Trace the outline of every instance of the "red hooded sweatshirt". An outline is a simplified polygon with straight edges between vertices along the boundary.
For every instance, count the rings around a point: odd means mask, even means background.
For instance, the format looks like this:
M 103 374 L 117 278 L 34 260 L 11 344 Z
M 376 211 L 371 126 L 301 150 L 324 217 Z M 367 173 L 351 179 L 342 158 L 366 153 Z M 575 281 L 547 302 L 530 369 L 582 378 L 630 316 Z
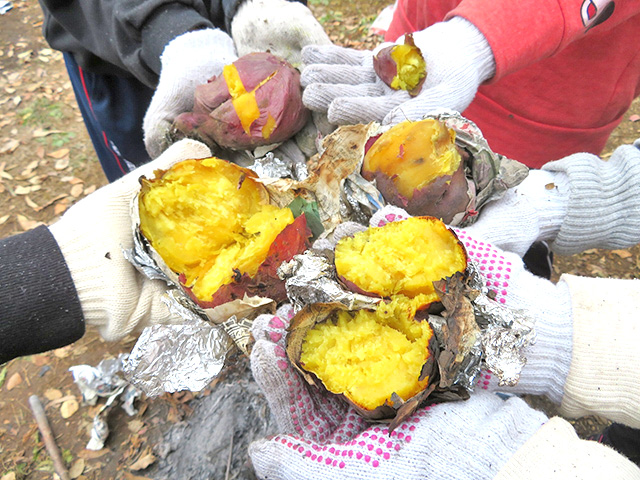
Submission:
M 403 34 L 421 30 L 437 22 L 459 15 L 472 22 L 485 36 L 492 49 L 496 64 L 496 74 L 490 81 L 480 87 L 476 97 L 463 114 L 477 124 L 494 151 L 520 161 L 533 168 L 577 152 L 600 154 L 613 129 L 619 124 L 635 97 L 640 96 L 640 0 L 520 0 L 398 0 L 392 22 L 386 34 L 386 40 L 394 41 Z

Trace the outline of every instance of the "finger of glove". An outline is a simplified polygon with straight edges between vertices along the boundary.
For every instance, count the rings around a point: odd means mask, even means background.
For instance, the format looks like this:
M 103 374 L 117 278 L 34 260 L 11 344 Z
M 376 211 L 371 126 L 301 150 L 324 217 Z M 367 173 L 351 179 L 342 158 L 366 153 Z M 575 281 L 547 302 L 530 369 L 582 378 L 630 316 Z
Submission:
M 316 83 L 308 86 L 303 92 L 303 104 L 312 111 L 327 112 L 334 101 L 338 100 L 342 101 L 343 97 L 365 98 L 362 103 L 367 103 L 367 100 L 382 95 L 383 91 L 378 84 L 349 85 L 327 84 Z M 329 122 L 335 123 L 330 116 L 328 116 Z
M 278 426 L 282 432 L 293 433 L 318 442 L 324 441 L 333 431 L 343 418 L 346 408 L 334 399 L 321 395 L 319 391 L 313 393 L 316 398 L 312 398 L 310 390 L 315 387 L 308 386 L 291 366 L 287 358 L 285 350 L 282 345 L 271 341 L 262 339 L 256 341 L 251 352 L 251 367 L 254 378 L 264 394 L 276 419 Z
M 538 215 L 531 205 L 519 196 L 514 189 L 509 189 L 500 200 L 491 202 L 484 206 L 480 212 L 478 220 L 473 224 L 464 229 L 475 238 L 484 240 L 504 250 L 512 252 L 522 257 L 536 240 L 539 234 Z
M 406 92 L 397 92 L 393 94 L 381 96 L 364 96 L 354 97 L 342 96 L 336 99 L 331 103 L 327 112 L 329 121 L 339 125 L 375 122 L 380 122 L 396 106 L 406 101 Z
M 471 92 L 456 88 L 452 85 L 448 84 L 440 84 L 431 88 L 425 89 L 415 98 L 409 98 L 404 102 L 392 108 L 384 118 L 382 123 L 386 125 L 392 125 L 407 120 L 418 120 L 423 118 L 427 114 L 431 112 L 443 109 L 449 109 L 461 112 L 465 110 L 472 101 L 476 91 Z
M 309 45 L 302 48 L 302 60 L 308 67 L 313 64 L 338 64 L 354 66 L 364 65 L 368 62 L 372 62 L 372 52 L 364 50 L 359 50 L 331 45 Z
M 345 84 L 349 85 L 374 84 L 378 81 L 375 73 L 372 69 L 361 66 L 329 65 L 325 64 L 309 65 L 303 71 L 300 78 L 301 84 L 304 88 L 316 83 L 325 84 L 337 84 L 341 86 Z
M 387 224 L 392 222 L 404 220 L 412 216 L 403 209 L 392 205 L 386 205 L 381 209 L 375 212 L 370 219 L 369 224 L 372 227 L 381 227 Z

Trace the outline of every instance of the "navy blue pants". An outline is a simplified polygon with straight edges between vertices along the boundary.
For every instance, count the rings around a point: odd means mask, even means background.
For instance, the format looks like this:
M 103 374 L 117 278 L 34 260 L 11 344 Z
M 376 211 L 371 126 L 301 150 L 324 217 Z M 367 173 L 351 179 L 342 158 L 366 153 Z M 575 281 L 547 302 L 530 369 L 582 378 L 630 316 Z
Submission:
M 144 115 L 149 105 L 154 91 L 133 77 L 128 78 L 111 75 L 105 75 L 88 72 L 79 67 L 71 53 L 63 53 L 67 69 L 83 119 L 102 167 L 109 181 L 113 181 L 139 166 L 151 160 L 144 146 L 142 126 Z

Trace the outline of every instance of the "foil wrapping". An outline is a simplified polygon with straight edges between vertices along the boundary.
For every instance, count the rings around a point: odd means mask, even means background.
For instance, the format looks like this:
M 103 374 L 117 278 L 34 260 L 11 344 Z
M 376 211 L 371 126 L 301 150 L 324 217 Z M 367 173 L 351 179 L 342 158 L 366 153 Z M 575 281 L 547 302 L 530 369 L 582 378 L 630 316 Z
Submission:
M 535 327 L 534 320 L 521 311 L 505 307 L 490 298 L 489 291 L 482 280 L 475 263 L 469 262 L 470 274 L 475 287 L 479 293 L 472 303 L 478 324 L 482 327 L 483 331 L 481 340 L 483 368 L 490 370 L 498 377 L 500 386 L 513 386 L 517 384 L 521 372 L 526 363 L 525 349 L 535 342 Z
M 323 254 L 308 249 L 304 254 L 297 255 L 290 261 L 282 264 L 278 270 L 278 274 L 285 282 L 288 296 L 296 312 L 306 305 L 316 303 L 340 303 L 349 309 L 374 308 L 380 302 L 380 298 L 375 298 L 351 292 L 342 287 L 337 279 L 333 262 Z
M 90 450 L 101 450 L 109 434 L 107 419 L 109 413 L 113 407 L 119 404 L 128 415 L 132 416 L 137 413 L 133 404 L 135 400 L 142 393 L 137 388 L 129 383 L 124 375 L 124 367 L 129 357 L 129 354 L 121 354 L 116 358 L 103 360 L 95 367 L 88 365 L 77 365 L 69 368 L 76 384 L 82 394 L 84 403 L 90 405 L 96 405 L 98 398 L 106 398 L 105 403 L 101 407 L 93 420 L 89 441 L 86 448 Z
M 200 321 L 200 323 L 176 325 L 153 325 L 144 329 L 130 354 L 129 359 L 125 367 L 125 374 L 131 383 L 143 391 L 149 396 L 156 396 L 166 392 L 175 392 L 183 390 L 201 391 L 222 371 L 227 353 L 233 349 L 233 342 L 226 332 L 219 326 Z

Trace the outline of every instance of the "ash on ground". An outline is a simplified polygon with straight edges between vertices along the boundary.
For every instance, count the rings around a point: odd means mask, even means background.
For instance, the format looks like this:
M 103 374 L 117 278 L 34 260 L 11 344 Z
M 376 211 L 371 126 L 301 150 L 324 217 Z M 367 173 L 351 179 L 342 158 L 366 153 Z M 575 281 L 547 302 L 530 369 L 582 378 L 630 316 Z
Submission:
M 256 477 L 248 455 L 248 446 L 252 441 L 277 433 L 277 427 L 266 400 L 251 374 L 248 358 L 238 355 L 219 380 L 210 395 L 198 398 L 190 403 L 195 407 L 187 420 L 174 425 L 164 434 L 164 438 L 153 449 L 160 460 L 144 472 L 145 476 L 157 480 L 210 480 L 214 479 L 255 480 Z

